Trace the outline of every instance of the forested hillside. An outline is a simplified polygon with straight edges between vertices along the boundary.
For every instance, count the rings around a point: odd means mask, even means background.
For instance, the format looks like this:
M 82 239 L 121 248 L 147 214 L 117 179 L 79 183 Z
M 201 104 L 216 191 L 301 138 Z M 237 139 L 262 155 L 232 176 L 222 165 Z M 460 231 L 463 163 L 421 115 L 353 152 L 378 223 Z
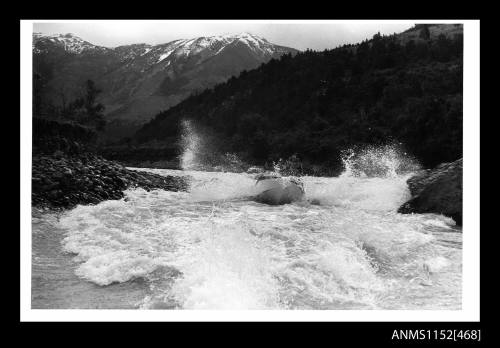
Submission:
M 132 143 L 138 145 L 152 143 L 170 147 L 180 138 L 182 120 L 190 120 L 195 124 L 209 129 L 219 141 L 219 151 L 236 153 L 246 162 L 260 164 L 295 154 L 305 163 L 326 165 L 333 167 L 340 165 L 340 152 L 349 147 L 371 144 L 399 143 L 425 166 L 433 166 L 442 162 L 455 160 L 462 156 L 462 96 L 463 44 L 462 25 L 419 25 L 399 35 L 383 36 L 377 34 L 371 39 L 356 45 L 348 45 L 322 52 L 306 51 L 293 56 L 285 55 L 268 63 L 190 98 L 157 116 L 136 133 Z

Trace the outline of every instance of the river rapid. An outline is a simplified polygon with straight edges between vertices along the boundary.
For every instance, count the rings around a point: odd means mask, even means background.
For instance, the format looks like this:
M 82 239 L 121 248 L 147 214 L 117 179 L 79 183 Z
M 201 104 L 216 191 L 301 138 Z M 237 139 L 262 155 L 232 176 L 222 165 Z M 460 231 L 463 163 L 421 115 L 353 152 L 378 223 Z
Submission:
M 107 201 L 91 206 L 80 206 L 60 214 L 32 210 L 32 308 L 125 308 L 150 309 L 461 309 L 462 255 L 462 232 L 450 218 L 433 214 L 404 215 L 395 212 L 410 196 L 406 181 L 411 173 L 386 175 L 379 177 L 354 175 L 348 171 L 338 177 L 302 177 L 306 194 L 303 201 L 279 206 L 271 206 L 255 202 L 250 197 L 256 193 L 254 176 L 250 174 L 180 170 L 138 169 L 165 175 L 190 175 L 191 184 L 188 192 L 128 190 L 124 199 Z

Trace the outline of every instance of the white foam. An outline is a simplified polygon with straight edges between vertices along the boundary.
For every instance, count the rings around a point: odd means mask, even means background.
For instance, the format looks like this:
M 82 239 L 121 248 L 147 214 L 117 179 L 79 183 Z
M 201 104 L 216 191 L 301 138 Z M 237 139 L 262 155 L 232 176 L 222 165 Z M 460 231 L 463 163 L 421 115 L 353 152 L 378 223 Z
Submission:
M 277 289 L 270 265 L 270 254 L 259 240 L 248 233 L 241 221 L 229 219 L 225 221 L 216 218 L 191 232 L 191 239 L 200 241 L 180 256 L 177 263 L 184 275 L 175 283 L 172 293 L 182 303 L 184 309 L 264 309 L 277 307 Z
M 450 261 L 446 258 L 442 256 L 435 256 L 437 257 L 428 258 L 423 264 L 426 270 L 427 270 L 432 273 L 440 272 L 450 265 Z
M 142 278 L 152 285 L 141 306 L 145 308 L 154 307 L 163 301 L 179 308 L 191 309 L 366 308 L 414 308 L 413 298 L 424 285 L 432 292 L 424 306 L 430 306 L 453 293 L 460 284 L 460 271 L 446 260 L 460 260 L 460 250 L 438 243 L 433 231 L 439 231 L 439 240 L 451 234 L 445 220 L 440 215 L 402 215 L 395 211 L 408 194 L 404 176 L 371 177 L 303 178 L 308 201 L 281 206 L 269 206 L 248 200 L 256 185 L 250 174 L 155 169 L 149 171 L 164 175 L 190 175 L 190 192 L 128 190 L 124 200 L 103 202 L 94 206 L 79 206 L 61 217 L 59 224 L 67 232 L 63 244 L 65 251 L 75 254 L 76 274 L 83 279 L 102 285 Z M 176 277 L 166 273 L 171 281 L 164 284 L 157 275 L 166 269 L 178 270 Z M 445 277 L 444 269 L 453 274 L 440 282 L 427 277 Z M 319 199 L 320 205 L 309 203 Z

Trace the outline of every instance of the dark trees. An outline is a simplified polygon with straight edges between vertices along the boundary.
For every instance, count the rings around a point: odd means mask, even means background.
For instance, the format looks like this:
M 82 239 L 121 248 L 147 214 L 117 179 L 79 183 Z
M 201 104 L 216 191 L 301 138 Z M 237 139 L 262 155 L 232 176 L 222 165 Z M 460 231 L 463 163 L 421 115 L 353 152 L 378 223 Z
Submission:
M 334 166 L 340 162 L 339 153 L 346 148 L 359 145 L 380 144 L 394 140 L 400 142 L 427 167 L 446 161 L 452 161 L 462 157 L 462 36 L 450 38 L 443 35 L 436 38 L 399 42 L 395 36 L 383 36 L 376 34 L 373 39 L 354 46 L 346 46 L 320 52 L 307 50 L 293 57 L 283 56 L 195 96 L 160 114 L 136 133 L 135 140 L 142 143 L 174 136 L 182 119 L 190 119 L 211 129 L 223 142 L 225 152 L 235 152 L 248 162 L 274 161 L 296 154 L 301 160 L 319 164 L 330 163 Z M 418 27 L 423 38 L 427 37 L 428 27 Z

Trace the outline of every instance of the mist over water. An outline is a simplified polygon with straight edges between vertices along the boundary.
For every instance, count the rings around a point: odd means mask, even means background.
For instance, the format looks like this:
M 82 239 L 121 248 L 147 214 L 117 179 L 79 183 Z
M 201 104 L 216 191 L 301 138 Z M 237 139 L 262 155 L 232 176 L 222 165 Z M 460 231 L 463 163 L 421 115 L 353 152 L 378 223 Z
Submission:
M 181 138 L 182 140 L 183 152 L 181 156 L 181 168 L 185 170 L 192 170 L 201 169 L 198 160 L 197 156 L 199 155 L 202 140 L 200 136 L 194 131 L 191 122 L 187 120 L 182 120 L 182 133 Z
M 94 206 L 80 206 L 57 217 L 40 214 L 33 221 L 34 255 L 34 308 L 68 307 L 68 303 L 57 299 L 77 295 L 76 303 L 82 308 L 206 309 L 461 309 L 462 240 L 452 219 L 433 214 L 403 215 L 395 212 L 409 197 L 406 180 L 419 166 L 394 145 L 348 153 L 344 159 L 345 171 L 341 176 L 332 178 L 301 176 L 306 193 L 303 201 L 281 206 L 268 206 L 249 199 L 257 193 L 253 174 L 197 171 L 197 147 L 203 141 L 192 134 L 186 138 L 186 145 L 182 160 L 184 170 L 138 169 L 165 175 L 191 175 L 190 192 L 128 190 L 123 200 L 103 202 Z M 52 264 L 56 271 L 47 272 L 46 263 Z M 59 286 L 51 288 L 49 278 Z M 44 244 L 37 240 L 51 241 Z
M 218 149 L 216 137 L 207 130 L 200 127 L 190 120 L 182 120 L 181 125 L 182 130 L 181 141 L 183 151 L 180 157 L 180 163 L 183 170 L 211 171 L 236 172 L 242 172 L 248 165 L 242 162 L 239 157 L 235 154 L 227 152 L 222 152 Z

